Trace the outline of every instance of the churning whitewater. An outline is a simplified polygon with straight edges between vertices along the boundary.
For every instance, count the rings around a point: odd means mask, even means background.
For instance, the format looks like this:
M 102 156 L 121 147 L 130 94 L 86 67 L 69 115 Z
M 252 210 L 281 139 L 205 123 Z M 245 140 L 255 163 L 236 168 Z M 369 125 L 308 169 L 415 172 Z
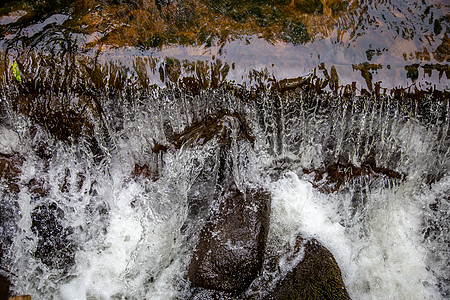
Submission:
M 254 146 L 249 145 L 232 136 L 231 154 L 233 171 L 238 184 L 251 182 L 262 186 L 272 193 L 270 225 L 266 253 L 276 253 L 298 233 L 307 238 L 315 238 L 332 252 L 341 269 L 344 282 L 352 299 L 444 299 L 449 296 L 449 229 L 450 156 L 449 103 L 432 100 L 396 100 L 389 97 L 374 99 L 360 96 L 346 101 L 336 96 L 313 95 L 301 92 L 281 96 L 261 95 L 254 101 L 243 101 L 225 90 L 207 91 L 193 98 L 174 88 L 157 91 L 112 99 L 104 97 L 101 104 L 104 110 L 101 120 L 94 127 L 94 138 L 68 142 L 59 141 L 26 117 L 13 111 L 7 95 L 1 100 L 8 111 L 2 117 L 0 133 L 0 152 L 10 154 L 18 153 L 23 159 L 17 184 L 20 191 L 16 194 L 0 190 L 2 215 L 7 216 L 3 221 L 2 243 L 9 244 L 4 266 L 10 276 L 15 294 L 31 294 L 33 299 L 188 299 L 191 293 L 187 273 L 187 267 L 203 221 L 186 227 L 188 216 L 187 192 L 203 169 L 217 159 L 217 143 L 215 139 L 188 146 L 173 147 L 169 135 L 181 132 L 197 120 L 223 112 L 242 115 L 254 138 Z M 334 185 L 326 182 L 327 171 L 322 167 L 336 162 L 349 170 L 366 167 L 367 163 L 380 169 L 390 170 L 399 176 L 391 176 L 371 170 Z M 154 151 L 156 145 L 165 145 L 167 152 Z M 47 220 L 45 224 L 36 227 L 37 220 Z M 324 174 L 318 180 L 318 169 Z M 291 267 L 280 263 L 280 269 Z

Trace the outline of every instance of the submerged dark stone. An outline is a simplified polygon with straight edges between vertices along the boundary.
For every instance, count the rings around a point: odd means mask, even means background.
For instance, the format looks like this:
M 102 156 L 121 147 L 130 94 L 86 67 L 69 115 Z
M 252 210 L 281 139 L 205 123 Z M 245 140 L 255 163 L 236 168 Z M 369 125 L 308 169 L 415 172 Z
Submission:
M 5 265 L 5 259 L 12 243 L 13 242 L 13 238 L 17 230 L 17 220 L 19 217 L 19 210 L 18 205 L 15 205 L 14 201 L 11 201 L 9 195 L 4 195 L 0 200 L 0 265 Z
M 236 134 L 235 138 L 253 143 L 254 142 L 254 138 L 248 125 L 245 121 L 243 116 L 237 113 L 231 113 L 226 111 L 222 111 L 213 116 L 210 116 L 203 120 L 196 122 L 187 128 L 182 132 L 178 134 L 173 134 L 173 137 L 171 141 L 177 149 L 188 146 L 195 146 L 204 145 L 215 138 L 220 146 L 223 147 L 231 143 L 231 135 L 234 130 Z
M 246 288 L 256 276 L 262 264 L 268 229 L 269 219 L 270 195 L 262 189 L 248 189 L 244 192 L 238 189 L 235 184 L 231 184 L 229 189 L 225 190 L 221 196 L 219 207 L 211 216 L 202 230 L 198 243 L 189 266 L 188 275 L 190 280 L 196 285 L 210 289 L 233 292 L 239 292 Z
M 2 275 L 0 275 L 0 300 L 8 300 L 9 294 L 9 282 L 8 278 Z
M 299 22 L 293 22 L 289 20 L 285 22 L 283 26 L 284 38 L 288 41 L 296 45 L 304 44 L 310 40 L 310 37 L 308 31 L 306 27 L 303 23 Z
M 64 218 L 64 212 L 54 202 L 49 204 L 36 207 L 31 214 L 32 219 L 32 223 L 31 227 L 34 233 L 38 235 L 38 241 L 35 256 L 41 260 L 47 266 L 60 269 L 64 269 L 74 264 L 75 248 L 68 236 L 70 232 L 69 230 L 61 225 L 60 220 Z
M 428 253 L 429 261 L 433 262 L 431 270 L 438 280 L 437 286 L 443 299 L 450 299 L 450 275 L 447 271 L 450 264 L 450 257 L 448 254 L 448 247 L 450 244 L 450 188 L 445 188 L 439 191 L 432 197 L 434 198 L 425 209 L 427 217 L 424 219 L 422 232 L 424 241 L 434 249 Z
M 145 164 L 143 165 L 135 164 L 134 172 L 133 174 L 135 178 L 145 178 L 149 179 L 153 181 L 157 181 L 158 180 L 160 176 L 159 171 L 155 166 Z
M 299 9 L 300 12 L 310 14 L 323 14 L 323 5 L 321 1 L 317 0 L 293 0 L 294 4 L 297 9 Z
M 232 293 L 200 288 L 196 288 L 192 290 L 191 291 L 191 295 L 189 299 L 192 300 L 232 300 L 241 299 L 237 295 Z
M 0 180 L 2 181 L 4 180 L 7 187 L 7 191 L 19 193 L 19 186 L 18 184 L 21 171 L 20 169 L 25 159 L 17 153 L 11 154 L 4 154 L 0 153 Z
M 187 193 L 188 209 L 188 213 L 187 220 L 182 228 L 184 232 L 196 230 L 194 228 L 200 228 L 204 221 L 208 217 L 208 213 L 212 203 L 214 201 L 216 190 L 217 180 L 220 164 L 217 160 L 217 156 L 211 156 L 204 160 L 202 171 L 196 178 Z
M 305 174 L 312 174 L 314 177 L 312 181 L 313 186 L 323 192 L 330 193 L 337 191 L 344 185 L 362 178 L 373 180 L 379 178 L 399 180 L 404 180 L 405 175 L 389 169 L 379 167 L 369 164 L 363 164 L 362 166 L 358 167 L 351 164 L 338 164 L 340 163 L 330 165 L 323 169 L 319 170 L 309 170 L 305 169 L 303 170 Z

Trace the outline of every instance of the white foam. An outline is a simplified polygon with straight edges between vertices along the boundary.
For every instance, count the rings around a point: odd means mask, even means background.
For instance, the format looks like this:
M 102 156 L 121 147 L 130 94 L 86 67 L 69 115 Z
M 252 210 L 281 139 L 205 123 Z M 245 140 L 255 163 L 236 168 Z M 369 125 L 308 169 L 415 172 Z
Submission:
M 105 249 L 102 251 L 97 250 L 91 251 L 82 251 L 78 252 L 76 257 L 77 273 L 78 276 L 67 284 L 63 285 L 60 290 L 62 299 L 88 299 L 89 294 L 97 299 L 108 299 L 126 289 L 126 283 L 123 279 L 134 250 L 135 250 L 140 239 L 143 229 L 138 219 L 131 214 L 124 214 L 123 209 L 120 213 L 114 213 L 111 222 L 105 242 Z
M 314 237 L 331 251 L 339 264 L 350 295 L 354 299 L 440 299 L 438 292 L 432 287 L 435 279 L 427 268 L 426 261 L 427 253 L 421 238 L 421 226 L 422 218 L 421 205 L 410 193 L 412 186 L 406 183 L 394 191 L 373 191 L 368 195 L 367 206 L 362 218 L 356 225 L 344 227 L 338 221 L 346 215 L 338 210 L 345 205 L 337 201 L 344 201 L 344 195 L 326 195 L 314 190 L 310 183 L 302 180 L 294 173 L 288 173 L 286 176 L 273 184 L 273 199 L 271 235 L 282 235 L 287 242 L 290 235 L 300 232 L 304 237 Z
M 0 153 L 7 154 L 12 154 L 13 152 L 17 152 L 19 151 L 20 141 L 19 135 L 14 130 L 8 129 L 4 127 L 0 127 Z

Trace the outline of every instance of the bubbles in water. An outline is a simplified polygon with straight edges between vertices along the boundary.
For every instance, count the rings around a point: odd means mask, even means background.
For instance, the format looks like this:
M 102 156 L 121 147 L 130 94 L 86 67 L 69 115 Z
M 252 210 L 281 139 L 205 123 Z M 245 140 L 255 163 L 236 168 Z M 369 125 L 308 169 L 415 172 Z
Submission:
M 188 194 L 201 191 L 195 184 L 209 184 L 207 176 L 214 176 L 219 153 L 217 141 L 203 133 L 190 140 L 201 137 L 194 146 L 180 145 L 173 141 L 182 132 L 206 116 L 218 115 L 214 126 L 225 123 L 230 127 L 232 142 L 228 149 L 234 177 L 239 182 L 261 185 L 272 192 L 272 208 L 268 252 L 275 253 L 297 233 L 307 238 L 315 238 L 332 252 L 340 267 L 351 297 L 365 299 L 439 299 L 449 291 L 445 288 L 449 271 L 440 264 L 446 261 L 447 241 L 448 175 L 443 175 L 429 187 L 425 184 L 428 176 L 448 166 L 448 137 L 439 120 L 449 107 L 434 105 L 438 113 L 427 115 L 428 120 L 422 120 L 422 112 L 411 112 L 413 105 L 386 98 L 381 101 L 356 97 L 352 103 L 335 98 L 298 93 L 276 100 L 263 96 L 251 103 L 246 103 L 223 91 L 209 92 L 193 97 L 169 89 L 153 94 L 140 94 L 117 106 L 105 99 L 105 119 L 95 126 L 96 142 L 81 137 L 77 144 L 54 140 L 44 129 L 21 120 L 10 129 L 1 129 L 0 143 L 5 151 L 18 152 L 24 157 L 17 180 L 19 190 L 13 194 L 2 190 L 2 232 L 2 264 L 18 277 L 13 279 L 15 292 L 31 294 L 38 299 L 121 299 L 125 298 L 170 299 L 182 298 L 191 293 L 186 272 L 192 249 L 202 222 L 189 220 L 203 213 L 189 211 Z M 311 170 L 321 175 L 322 184 L 336 184 L 328 193 L 322 191 Z M 255 140 L 239 138 L 239 126 L 243 126 Z M 245 123 L 232 114 L 238 113 Z

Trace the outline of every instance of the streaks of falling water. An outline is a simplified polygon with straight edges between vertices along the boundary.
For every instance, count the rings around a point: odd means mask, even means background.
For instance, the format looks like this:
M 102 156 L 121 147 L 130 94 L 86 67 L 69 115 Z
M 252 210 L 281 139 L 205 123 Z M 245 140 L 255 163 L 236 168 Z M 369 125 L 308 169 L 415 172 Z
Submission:
M 449 270 L 437 266 L 439 261 L 448 262 L 446 240 L 448 221 L 445 213 L 449 200 L 443 196 L 448 189 L 448 172 L 450 164 L 449 103 L 444 101 L 356 97 L 349 99 L 300 92 L 281 95 L 264 94 L 253 100 L 241 100 L 225 89 L 206 91 L 197 96 L 186 95 L 177 88 L 153 91 L 138 91 L 113 97 L 103 95 L 100 101 L 104 114 L 94 127 L 95 140 L 100 151 L 93 153 L 92 140 L 82 138 L 73 144 L 56 140 L 38 125 L 10 110 L 12 128 L 19 136 L 22 148 L 16 150 L 24 159 L 18 183 L 20 190 L 17 194 L 1 191 L 2 213 L 8 216 L 2 224 L 2 240 L 9 245 L 2 262 L 14 277 L 15 291 L 49 299 L 119 299 L 123 297 L 156 299 L 184 297 L 190 293 L 185 271 L 192 245 L 184 243 L 187 235 L 197 235 L 194 227 L 188 233 L 181 230 L 187 216 L 186 192 L 216 151 L 214 141 L 188 149 L 172 147 L 170 133 L 179 133 L 196 122 L 218 113 L 238 113 L 245 119 L 256 140 L 253 149 L 235 143 L 232 156 L 241 180 L 258 182 L 273 191 L 274 199 L 269 251 L 277 251 L 279 239 L 287 241 L 293 232 L 301 231 L 304 235 L 316 237 L 334 253 L 343 270 L 344 279 L 353 298 L 413 297 L 437 297 L 435 286 L 439 286 L 443 295 L 449 291 L 445 289 Z M 320 169 L 333 164 L 361 166 L 366 164 L 405 175 L 403 180 L 364 177 L 352 179 L 331 195 L 314 190 L 304 172 L 305 168 Z M 36 254 L 44 234 L 33 230 L 33 215 L 44 210 L 49 224 L 54 224 L 75 250 L 57 248 L 58 243 L 53 240 L 49 251 Z M 132 174 L 136 164 L 159 171 L 159 181 L 137 177 Z M 56 267 L 41 257 L 48 255 L 58 255 L 65 267 Z M 153 151 L 156 144 L 165 145 L 170 149 L 164 154 Z M 36 178 L 42 181 L 34 189 Z M 409 289 L 411 279 L 415 289 Z

